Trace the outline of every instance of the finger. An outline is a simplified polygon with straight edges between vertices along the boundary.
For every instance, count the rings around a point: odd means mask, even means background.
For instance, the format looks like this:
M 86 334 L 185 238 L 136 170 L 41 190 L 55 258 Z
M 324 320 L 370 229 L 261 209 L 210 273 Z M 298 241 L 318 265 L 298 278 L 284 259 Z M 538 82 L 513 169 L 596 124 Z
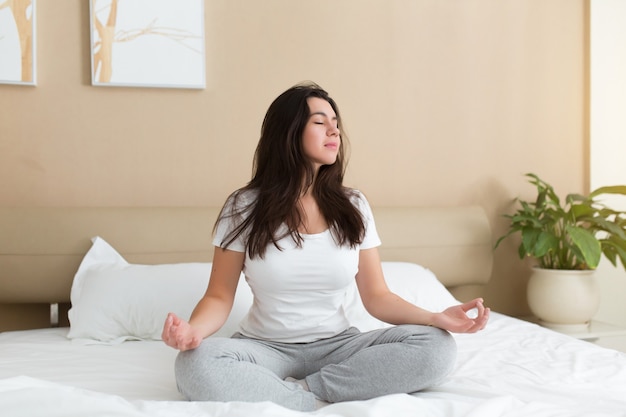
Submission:
M 482 299 L 481 299 L 477 302 L 476 306 L 477 312 L 477 318 L 481 318 L 484 315 L 485 309 Z
M 188 345 L 189 350 L 190 349 L 194 349 L 198 347 L 201 343 L 201 339 L 197 337 L 193 337 L 190 341 Z
M 197 337 L 192 337 L 183 341 L 182 337 L 181 340 L 179 344 L 179 349 L 182 351 L 194 349 L 200 345 L 201 341 L 202 340 Z
M 176 342 L 176 346 L 179 350 L 184 351 L 182 350 L 187 350 L 188 348 L 189 341 L 186 339 L 185 335 L 179 334 L 175 337 Z
M 484 307 L 484 302 L 483 298 L 478 298 L 471 301 L 471 302 L 475 308 L 479 308 Z
M 484 329 L 486 326 L 489 319 L 489 315 L 490 309 L 485 307 L 484 312 L 480 318 L 476 322 L 475 331 L 479 331 Z
M 172 320 L 171 313 L 169 313 L 166 318 L 164 323 L 162 332 L 161 336 L 164 341 L 166 341 L 169 337 L 170 329 L 172 324 Z
M 462 310 L 466 312 L 474 308 L 476 308 L 479 303 L 483 301 L 481 300 L 483 299 L 477 298 L 464 303 L 459 306 L 463 309 Z
M 490 308 L 486 308 L 485 311 L 484 316 L 484 320 L 482 325 L 481 330 L 485 328 L 489 320 L 490 310 Z
M 175 347 L 173 348 L 179 349 L 184 339 L 184 335 L 182 334 L 181 329 L 180 327 L 176 325 L 172 325 L 170 328 L 169 335 L 170 346 Z
M 172 323 L 176 325 L 180 325 L 181 321 L 182 321 L 180 317 L 173 313 L 169 313 L 169 315 L 171 318 L 172 319 Z

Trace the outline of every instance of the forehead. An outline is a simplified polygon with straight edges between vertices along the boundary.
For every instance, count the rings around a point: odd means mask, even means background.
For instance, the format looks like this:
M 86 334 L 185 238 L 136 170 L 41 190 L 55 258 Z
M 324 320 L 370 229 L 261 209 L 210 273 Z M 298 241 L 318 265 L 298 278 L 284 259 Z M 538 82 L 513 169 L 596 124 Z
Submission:
M 331 118 L 336 118 L 335 112 L 329 102 L 323 99 L 316 97 L 310 97 L 306 99 L 309 109 L 311 115 L 317 114 L 324 115 Z

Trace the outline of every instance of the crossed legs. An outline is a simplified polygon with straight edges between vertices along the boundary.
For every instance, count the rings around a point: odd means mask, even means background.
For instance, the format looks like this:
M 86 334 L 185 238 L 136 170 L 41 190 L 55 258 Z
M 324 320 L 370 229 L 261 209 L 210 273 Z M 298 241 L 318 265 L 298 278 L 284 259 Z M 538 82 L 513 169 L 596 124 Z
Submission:
M 450 334 L 438 328 L 423 326 L 404 325 L 363 333 L 356 329 L 350 329 L 334 337 L 309 343 L 279 343 L 246 338 L 240 335 L 229 338 L 207 338 L 197 349 L 179 353 L 175 367 L 177 383 L 182 394 L 190 400 L 230 401 L 272 401 L 288 408 L 306 411 L 315 409 L 316 399 L 331 402 L 368 399 L 387 394 L 416 392 L 438 383 L 451 371 L 455 363 L 456 347 L 454 340 Z M 299 384 L 285 380 L 286 376 L 306 380 L 311 392 L 304 390 Z

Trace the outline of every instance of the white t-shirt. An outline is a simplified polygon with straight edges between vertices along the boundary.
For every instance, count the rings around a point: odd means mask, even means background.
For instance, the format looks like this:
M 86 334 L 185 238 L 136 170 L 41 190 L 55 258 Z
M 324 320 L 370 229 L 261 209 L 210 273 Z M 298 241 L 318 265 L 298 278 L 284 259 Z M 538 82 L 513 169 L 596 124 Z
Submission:
M 318 234 L 302 234 L 303 240 L 300 249 L 289 235 L 278 242 L 282 250 L 278 250 L 273 244 L 269 245 L 263 259 L 257 257 L 253 260 L 246 254 L 243 271 L 254 297 L 252 306 L 240 325 L 240 332 L 247 337 L 290 343 L 304 343 L 334 336 L 350 327 L 343 308 L 346 293 L 353 281 L 358 270 L 359 250 L 372 248 L 381 245 L 369 204 L 362 194 L 358 193 L 359 198 L 354 198 L 353 202 L 365 217 L 366 233 L 360 246 L 352 249 L 348 246 L 338 246 L 333 239 L 332 233 L 328 230 Z M 223 239 L 231 229 L 230 218 L 220 220 L 213 242 L 216 246 L 220 246 Z M 241 237 L 228 246 L 229 250 L 245 252 L 245 238 Z

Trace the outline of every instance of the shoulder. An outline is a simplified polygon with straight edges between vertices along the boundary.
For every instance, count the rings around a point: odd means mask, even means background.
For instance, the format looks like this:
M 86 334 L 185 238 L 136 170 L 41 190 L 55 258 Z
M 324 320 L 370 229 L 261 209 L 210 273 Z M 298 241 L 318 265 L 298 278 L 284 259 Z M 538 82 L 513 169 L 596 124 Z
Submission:
M 227 198 L 221 210 L 216 223 L 220 226 L 222 226 L 217 228 L 223 230 L 228 224 L 228 229 L 232 229 L 245 222 L 252 212 L 258 193 L 257 191 L 244 188 L 241 188 L 231 193 Z
M 223 210 L 223 214 L 230 214 L 241 213 L 246 211 L 252 207 L 257 198 L 258 194 L 258 190 L 242 188 L 235 191 L 228 196 L 224 205 Z
M 257 192 L 243 188 L 235 191 L 229 195 L 224 204 L 216 222 L 214 230 L 214 238 L 213 242 L 215 246 L 226 248 L 239 252 L 244 252 L 246 248 L 246 242 L 248 235 L 248 225 L 250 216 L 256 200 Z
M 369 203 L 364 193 L 357 189 L 347 188 L 346 193 L 350 201 L 361 213 L 366 214 L 370 212 L 371 208 Z

